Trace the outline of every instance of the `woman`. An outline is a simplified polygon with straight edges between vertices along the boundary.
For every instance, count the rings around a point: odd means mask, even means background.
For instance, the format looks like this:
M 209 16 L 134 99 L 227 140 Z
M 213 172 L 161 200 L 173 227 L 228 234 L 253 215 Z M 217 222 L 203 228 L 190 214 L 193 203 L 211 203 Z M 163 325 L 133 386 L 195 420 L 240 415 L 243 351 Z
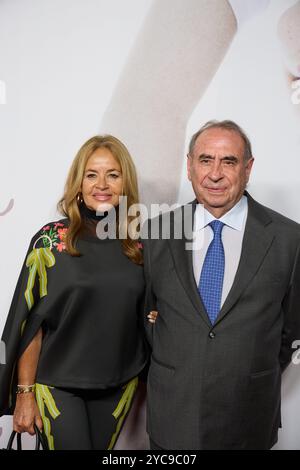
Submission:
M 135 167 L 126 147 L 114 136 L 94 136 L 81 147 L 71 167 L 63 196 L 57 206 L 66 218 L 47 224 L 33 237 L 16 289 L 3 335 L 6 346 L 6 365 L 1 367 L 1 415 L 9 408 L 14 410 L 14 430 L 34 434 L 33 423 L 45 431 L 50 449 L 112 449 L 131 404 L 138 380 L 148 361 L 148 353 L 143 331 L 143 316 L 145 287 L 142 263 L 142 252 L 135 233 L 128 235 L 128 225 L 133 217 L 127 216 L 125 223 L 126 237 L 121 240 L 116 231 L 115 238 L 99 239 L 99 223 L 115 213 L 117 222 L 121 222 L 119 215 L 119 198 L 127 196 L 128 207 L 138 202 L 138 191 Z

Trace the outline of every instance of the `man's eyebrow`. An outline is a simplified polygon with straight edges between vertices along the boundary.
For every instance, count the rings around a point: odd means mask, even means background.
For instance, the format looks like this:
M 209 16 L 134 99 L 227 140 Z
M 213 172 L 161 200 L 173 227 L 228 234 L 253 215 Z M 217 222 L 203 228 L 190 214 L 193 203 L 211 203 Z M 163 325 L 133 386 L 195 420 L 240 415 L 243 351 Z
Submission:
M 238 158 L 236 156 L 232 155 L 227 155 L 229 156 L 225 156 L 221 158 L 221 160 L 232 161 L 237 162 L 238 160 Z
M 203 154 L 205 153 L 201 154 L 198 156 L 199 161 L 201 159 L 212 159 L 216 158 L 208 154 Z
M 238 160 L 239 159 L 235 156 L 233 155 L 229 155 L 221 158 L 222 162 L 223 160 L 237 162 Z M 198 157 L 199 160 L 208 159 L 212 160 L 216 158 L 215 157 L 211 155 L 203 153 L 204 154 L 200 154 Z

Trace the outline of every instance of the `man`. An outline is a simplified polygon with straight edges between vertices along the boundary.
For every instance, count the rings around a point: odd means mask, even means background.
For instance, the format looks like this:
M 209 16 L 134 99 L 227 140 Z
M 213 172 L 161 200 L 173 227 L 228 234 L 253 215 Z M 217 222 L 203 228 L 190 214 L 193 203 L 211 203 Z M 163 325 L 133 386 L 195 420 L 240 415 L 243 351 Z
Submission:
M 281 420 L 280 411 L 281 375 L 291 360 L 294 340 L 300 339 L 300 225 L 257 203 L 245 190 L 254 161 L 249 140 L 241 128 L 232 121 L 208 122 L 191 139 L 188 157 L 188 175 L 197 198 L 191 203 L 193 242 L 193 250 L 187 249 L 187 236 L 178 239 L 174 234 L 179 214 L 183 214 L 187 206 L 172 212 L 171 237 L 164 240 L 162 236 L 145 240 L 145 271 L 149 288 L 148 297 L 157 307 L 159 313 L 152 332 L 152 355 L 148 381 L 148 429 L 152 449 L 269 449 L 275 444 Z M 167 221 L 165 214 L 150 223 Z

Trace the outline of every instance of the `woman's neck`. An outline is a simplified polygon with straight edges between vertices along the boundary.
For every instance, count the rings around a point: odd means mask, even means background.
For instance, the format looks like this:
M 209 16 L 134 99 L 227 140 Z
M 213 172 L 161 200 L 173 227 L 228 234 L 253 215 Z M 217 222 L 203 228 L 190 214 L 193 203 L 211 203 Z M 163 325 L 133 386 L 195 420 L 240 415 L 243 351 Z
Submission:
M 86 205 L 83 201 L 82 204 L 80 206 L 80 212 L 81 214 L 85 219 L 99 221 L 106 217 L 108 213 L 107 211 L 102 213 L 95 211 L 95 210 L 88 207 Z

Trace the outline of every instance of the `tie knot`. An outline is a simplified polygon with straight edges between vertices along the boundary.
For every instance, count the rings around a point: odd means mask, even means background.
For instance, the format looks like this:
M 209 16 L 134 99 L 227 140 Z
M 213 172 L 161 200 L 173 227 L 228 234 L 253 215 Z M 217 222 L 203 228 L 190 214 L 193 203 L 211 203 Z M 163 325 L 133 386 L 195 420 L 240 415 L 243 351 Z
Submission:
M 224 223 L 218 220 L 214 220 L 209 224 L 211 227 L 214 233 L 214 236 L 220 236 L 223 228 L 224 227 Z

